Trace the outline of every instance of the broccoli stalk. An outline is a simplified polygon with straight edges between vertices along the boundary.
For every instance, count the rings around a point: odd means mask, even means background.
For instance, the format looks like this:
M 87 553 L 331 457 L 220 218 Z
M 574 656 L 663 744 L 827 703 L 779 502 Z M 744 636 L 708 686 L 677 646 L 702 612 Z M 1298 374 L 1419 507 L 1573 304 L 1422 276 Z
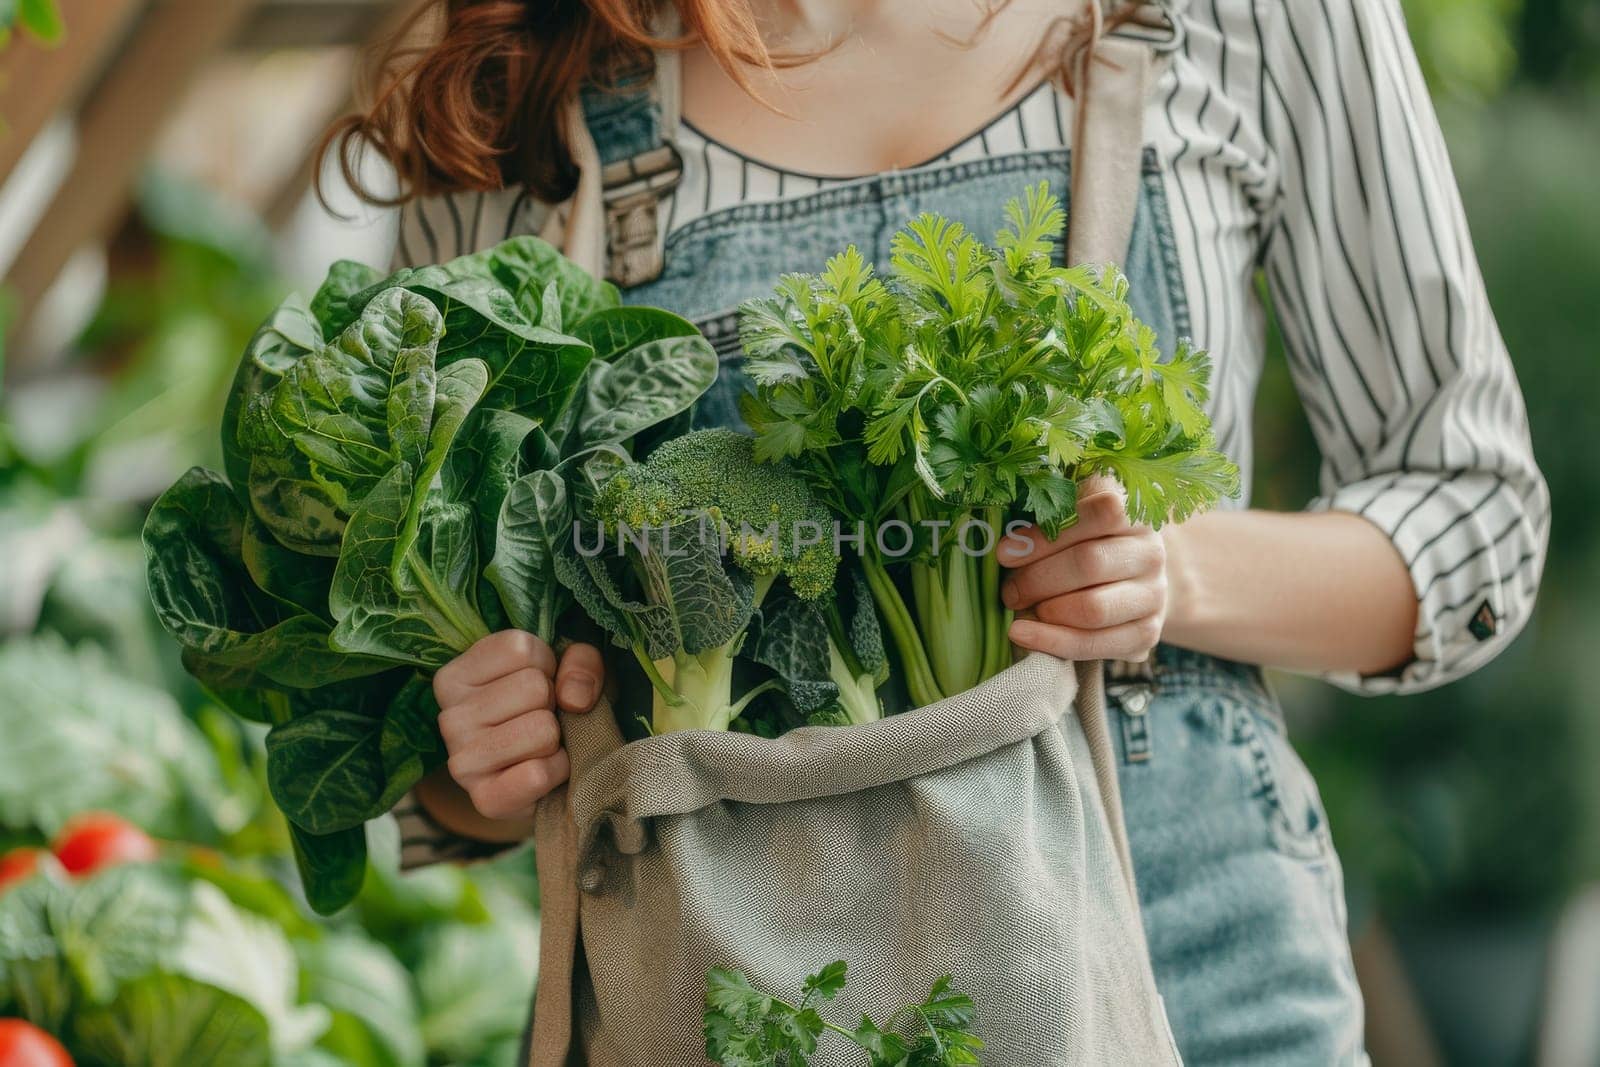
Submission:
M 681 648 L 668 657 L 651 660 L 641 644 L 632 647 L 653 687 L 652 731 L 657 734 L 692 729 L 725 730 L 755 698 L 780 686 L 776 680 L 770 680 L 751 689 L 736 700 L 732 696 L 734 664 L 747 636 L 743 629 L 734 639 L 693 654 Z M 757 608 L 773 581 L 773 575 L 756 580 L 751 607 Z
M 881 634 L 877 629 L 877 619 L 869 599 L 858 605 L 859 620 L 854 634 L 850 633 L 839 607 L 838 600 L 829 600 L 823 611 L 828 637 L 828 677 L 838 690 L 837 709 L 845 722 L 858 725 L 882 718 L 882 708 L 876 691 L 888 678 L 888 663 L 882 652 Z
M 725 730 L 758 695 L 777 689 L 799 690 L 794 681 L 805 678 L 807 701 L 836 695 L 809 683 L 833 676 L 833 656 L 841 663 L 836 697 L 852 722 L 878 718 L 874 673 L 838 649 L 827 650 L 812 643 L 789 654 L 777 677 L 734 697 L 734 665 L 768 594 L 781 581 L 799 602 L 814 606 L 833 592 L 839 561 L 828 536 L 832 518 L 797 474 L 783 465 L 757 465 L 749 437 L 725 430 L 700 430 L 662 444 L 643 463 L 626 466 L 608 478 L 595 494 L 592 511 L 606 535 L 606 545 L 622 548 L 624 577 L 619 581 L 600 559 L 585 559 L 582 572 L 566 565 L 566 579 L 589 613 L 634 653 L 654 689 L 653 728 L 656 733 L 689 729 Z

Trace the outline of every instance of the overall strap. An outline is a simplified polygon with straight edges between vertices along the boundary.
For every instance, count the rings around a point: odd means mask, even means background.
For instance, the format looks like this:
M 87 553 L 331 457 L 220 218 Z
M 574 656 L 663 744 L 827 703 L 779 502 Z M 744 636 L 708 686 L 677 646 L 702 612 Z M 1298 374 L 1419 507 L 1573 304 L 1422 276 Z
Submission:
M 567 253 L 579 263 L 620 286 L 629 288 L 658 278 L 664 266 L 664 244 L 659 221 L 660 203 L 682 181 L 683 161 L 674 145 L 680 112 L 679 51 L 664 47 L 627 68 L 610 71 L 604 86 L 589 86 L 580 92 L 570 127 L 581 176 L 579 195 L 574 199 L 573 212 L 589 216 L 568 224 Z M 657 35 L 667 39 L 678 34 L 675 11 L 670 4 L 657 27 Z

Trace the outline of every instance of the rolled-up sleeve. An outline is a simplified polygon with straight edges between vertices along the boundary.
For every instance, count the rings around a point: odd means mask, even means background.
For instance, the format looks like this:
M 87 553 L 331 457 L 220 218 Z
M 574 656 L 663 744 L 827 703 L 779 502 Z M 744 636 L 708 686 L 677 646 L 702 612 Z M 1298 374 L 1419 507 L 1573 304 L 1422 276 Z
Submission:
M 1459 678 L 1495 656 L 1527 622 L 1540 582 L 1550 521 L 1549 493 L 1534 459 L 1521 390 L 1487 299 L 1446 150 L 1395 0 L 1290 0 L 1257 23 L 1264 65 L 1262 121 L 1278 193 L 1265 215 L 1263 264 L 1295 380 L 1323 455 L 1320 494 L 1308 507 L 1362 515 L 1389 536 L 1409 569 L 1419 605 L 1413 660 L 1388 676 L 1328 675 L 1336 685 L 1362 693 L 1416 692 Z

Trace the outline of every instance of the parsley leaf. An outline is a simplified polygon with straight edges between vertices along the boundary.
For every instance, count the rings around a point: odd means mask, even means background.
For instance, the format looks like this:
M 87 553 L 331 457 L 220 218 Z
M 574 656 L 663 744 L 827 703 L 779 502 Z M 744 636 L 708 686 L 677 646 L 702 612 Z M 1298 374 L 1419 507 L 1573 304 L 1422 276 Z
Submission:
M 704 1029 L 707 1057 L 722 1067 L 807 1067 L 824 1037 L 852 1043 L 869 1053 L 869 1067 L 965 1067 L 976 1064 L 984 1042 L 970 1031 L 976 1012 L 971 997 L 952 991 L 949 975 L 936 980 L 923 1002 L 902 1008 L 880 1026 L 865 1014 L 852 1030 L 823 1020 L 816 1005 L 832 1001 L 846 984 L 847 964 L 839 960 L 806 978 L 798 1004 L 791 1004 L 757 990 L 741 972 L 719 968 L 708 972 Z

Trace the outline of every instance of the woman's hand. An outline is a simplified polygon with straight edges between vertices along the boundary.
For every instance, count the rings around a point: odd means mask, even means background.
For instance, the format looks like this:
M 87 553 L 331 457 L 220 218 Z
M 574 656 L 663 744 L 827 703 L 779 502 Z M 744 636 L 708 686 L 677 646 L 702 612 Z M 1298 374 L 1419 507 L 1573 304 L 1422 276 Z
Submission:
M 527 632 L 508 630 L 485 637 L 437 672 L 432 686 L 440 708 L 438 723 L 449 754 L 447 769 L 450 782 L 437 775 L 419 785 L 419 796 L 432 815 L 451 830 L 487 840 L 513 840 L 524 836 L 538 800 L 567 780 L 570 769 L 554 708 L 581 713 L 592 709 L 601 692 L 605 672 L 599 651 L 591 645 L 573 644 L 559 659 L 545 642 Z
M 1126 516 L 1124 491 L 1114 479 L 1097 475 L 1080 485 L 1077 523 L 1050 542 L 1036 526 L 1008 535 L 999 546 L 999 561 L 1012 570 L 1002 584 L 1002 600 L 1019 615 L 1010 630 L 1010 640 L 1022 648 L 1040 651 L 1068 660 L 1115 659 L 1143 661 L 1160 639 L 1169 609 L 1166 549 L 1162 537 L 1149 527 L 1132 525 Z

